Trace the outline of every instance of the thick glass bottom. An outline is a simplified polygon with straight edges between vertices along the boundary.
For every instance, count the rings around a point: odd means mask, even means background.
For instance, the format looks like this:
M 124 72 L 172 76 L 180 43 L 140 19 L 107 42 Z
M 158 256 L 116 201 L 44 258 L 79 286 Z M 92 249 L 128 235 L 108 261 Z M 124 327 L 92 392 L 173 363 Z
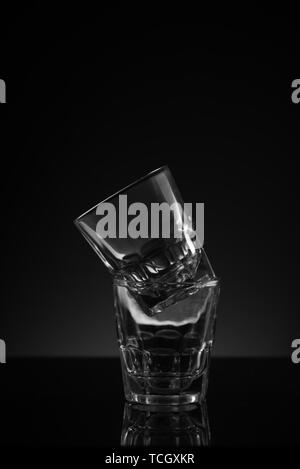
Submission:
M 195 393 L 185 393 L 177 395 L 166 395 L 144 394 L 138 394 L 130 391 L 126 397 L 127 402 L 142 404 L 144 405 L 163 406 L 167 405 L 176 406 L 180 406 L 189 404 L 200 403 L 204 400 L 204 396 L 202 396 L 201 392 Z
M 129 373 L 125 366 L 122 367 L 125 396 L 127 402 L 144 405 L 161 406 L 178 406 L 201 403 L 205 400 L 208 384 L 209 358 L 209 351 L 208 351 L 203 369 L 193 376 L 185 377 L 163 375 L 159 377 L 140 376 L 136 377 Z

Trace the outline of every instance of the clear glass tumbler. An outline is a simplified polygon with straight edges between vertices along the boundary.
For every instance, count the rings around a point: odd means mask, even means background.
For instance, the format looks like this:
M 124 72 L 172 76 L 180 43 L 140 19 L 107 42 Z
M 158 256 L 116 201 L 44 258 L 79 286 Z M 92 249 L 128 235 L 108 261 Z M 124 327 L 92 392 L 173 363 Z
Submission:
M 213 343 L 219 287 L 219 283 L 204 250 L 196 224 L 196 216 L 184 203 L 168 167 L 162 167 L 101 202 L 75 220 L 77 226 L 112 274 L 118 338 L 126 400 L 133 403 L 159 405 L 180 405 L 201 402 L 205 397 L 207 387 L 211 347 Z M 130 231 L 130 216 L 137 213 L 139 207 L 140 220 L 133 221 L 135 229 Z M 111 218 L 106 220 L 106 227 L 110 227 L 110 233 L 103 232 L 103 214 L 110 212 Z M 153 209 L 161 222 L 161 227 L 153 214 Z

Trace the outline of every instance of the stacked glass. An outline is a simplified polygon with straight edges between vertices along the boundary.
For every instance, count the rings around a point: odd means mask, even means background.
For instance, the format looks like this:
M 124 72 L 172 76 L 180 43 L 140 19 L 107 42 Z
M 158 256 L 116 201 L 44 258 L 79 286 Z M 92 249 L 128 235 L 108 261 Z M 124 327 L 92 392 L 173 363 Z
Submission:
M 216 318 L 216 309 L 219 292 L 219 283 L 202 245 L 203 241 L 196 226 L 196 216 L 184 202 L 168 167 L 164 166 L 133 183 L 89 210 L 75 220 L 76 225 L 112 274 L 118 339 L 125 395 L 127 402 L 158 406 L 167 405 L 175 406 L 202 402 L 206 396 L 211 349 L 213 343 Z M 132 219 L 124 215 L 125 203 L 131 215 L 139 213 L 139 221 L 130 226 Z M 160 221 L 153 216 L 153 207 L 160 208 Z M 108 216 L 108 204 L 111 218 L 107 218 L 105 232 L 103 215 Z M 142 203 L 145 210 L 139 211 Z

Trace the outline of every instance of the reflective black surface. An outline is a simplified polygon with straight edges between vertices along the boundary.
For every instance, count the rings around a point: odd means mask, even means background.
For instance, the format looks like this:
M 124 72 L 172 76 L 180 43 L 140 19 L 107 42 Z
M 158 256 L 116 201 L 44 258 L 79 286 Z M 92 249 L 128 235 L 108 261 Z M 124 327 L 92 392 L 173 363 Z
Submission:
M 212 359 L 207 405 L 207 415 L 199 412 L 193 416 L 184 410 L 179 414 L 153 416 L 141 409 L 130 415 L 139 425 L 133 429 L 125 411 L 119 359 L 8 359 L 7 363 L 0 366 L 1 431 L 1 446 L 93 446 L 119 449 L 121 441 L 121 433 L 129 445 L 137 443 L 151 444 L 151 438 L 155 435 L 154 443 L 205 446 L 229 446 L 233 447 L 256 446 L 296 446 L 299 442 L 298 426 L 300 421 L 299 396 L 300 382 L 300 365 L 295 365 L 287 359 Z M 169 427 L 169 437 L 164 431 Z

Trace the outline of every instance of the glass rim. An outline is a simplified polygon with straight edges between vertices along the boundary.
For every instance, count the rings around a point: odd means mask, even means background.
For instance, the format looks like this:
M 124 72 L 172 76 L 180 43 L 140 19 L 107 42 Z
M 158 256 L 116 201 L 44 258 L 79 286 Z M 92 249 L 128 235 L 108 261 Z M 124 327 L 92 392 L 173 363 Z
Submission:
M 198 286 L 199 288 L 203 288 L 219 286 L 221 282 L 220 277 L 214 276 L 205 279 L 201 278 L 197 280 L 193 279 L 187 280 L 183 283 L 179 283 L 175 281 L 163 281 L 165 282 L 154 280 L 156 279 L 152 279 L 145 281 L 140 282 L 138 281 L 129 281 L 115 276 L 113 280 L 113 285 L 116 286 L 126 287 L 135 286 L 142 284 L 144 287 L 148 285 L 149 287 L 153 287 L 155 285 L 160 284 L 160 286 L 166 285 L 175 288 L 179 286 L 192 287 Z
M 111 200 L 123 192 L 128 190 L 146 180 L 147 179 L 152 177 L 164 171 L 169 170 L 170 172 L 168 165 L 164 165 L 162 166 L 149 172 L 145 175 L 137 179 L 131 183 L 102 200 L 89 209 L 87 210 L 76 218 L 74 219 L 74 223 L 77 225 L 79 222 L 81 218 L 82 218 L 90 212 L 96 209 L 100 204 L 108 201 Z

